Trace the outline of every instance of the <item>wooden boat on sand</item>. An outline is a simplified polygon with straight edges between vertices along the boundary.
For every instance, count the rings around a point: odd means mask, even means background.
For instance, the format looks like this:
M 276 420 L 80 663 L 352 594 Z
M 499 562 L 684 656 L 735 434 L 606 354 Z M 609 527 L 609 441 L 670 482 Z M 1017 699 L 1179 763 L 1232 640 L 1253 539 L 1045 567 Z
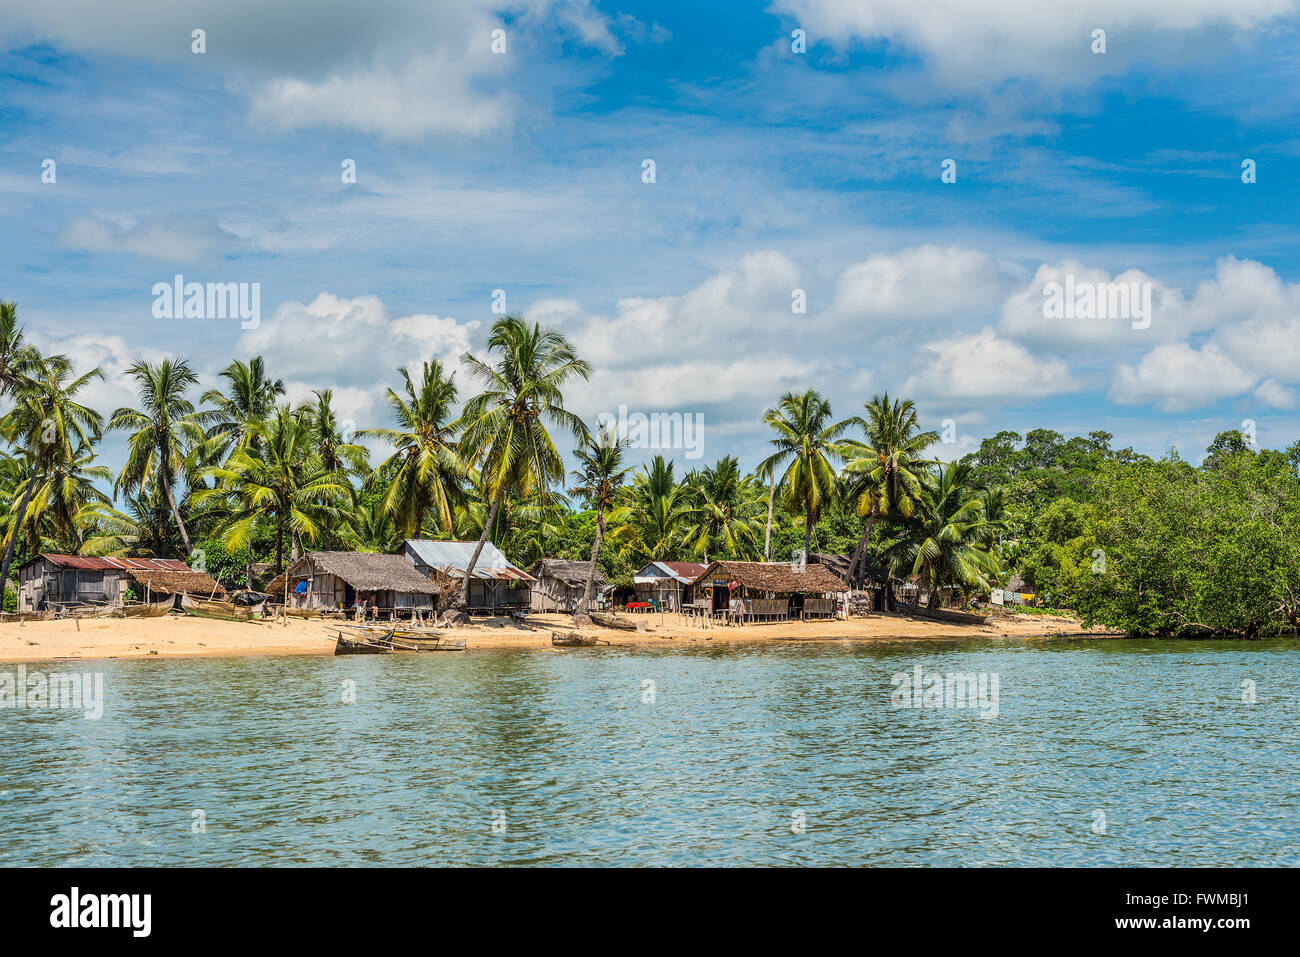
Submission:
M 50 620 L 54 618 L 56 613 L 53 608 L 40 611 L 14 612 L 6 612 L 0 613 L 0 622 L 20 622 L 46 620 Z
M 346 635 L 339 626 L 335 626 L 337 637 L 336 642 L 335 655 L 391 653 L 398 650 L 405 651 L 414 651 L 419 650 L 416 646 L 406 641 L 394 640 L 394 631 L 374 632 L 355 628 L 356 635 Z
M 559 647 L 585 647 L 594 646 L 603 641 L 606 645 L 611 643 L 594 635 L 583 635 L 577 632 L 558 633 L 552 631 L 552 645 Z
M 611 614 L 596 612 L 590 612 L 589 616 L 594 623 L 603 627 L 620 630 L 629 631 L 637 631 L 637 625 L 633 622 L 627 619 Z
M 108 613 L 115 618 L 149 618 L 160 617 L 170 612 L 174 604 L 173 595 L 164 600 L 155 602 L 126 605 L 113 609 Z
M 222 618 L 227 620 L 246 621 L 262 618 L 264 603 L 251 606 L 237 605 L 230 602 L 207 599 L 195 598 L 185 593 L 182 597 L 182 608 L 186 613 L 206 617 Z

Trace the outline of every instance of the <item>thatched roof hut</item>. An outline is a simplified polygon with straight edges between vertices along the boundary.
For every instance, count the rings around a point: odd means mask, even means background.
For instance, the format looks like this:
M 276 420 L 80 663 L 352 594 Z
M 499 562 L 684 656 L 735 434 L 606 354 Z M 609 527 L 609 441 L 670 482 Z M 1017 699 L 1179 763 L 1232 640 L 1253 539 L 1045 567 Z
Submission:
M 291 564 L 286 573 L 290 586 L 290 600 L 296 607 L 340 607 L 351 603 L 359 593 L 369 592 L 379 608 L 433 607 L 433 599 L 440 591 L 438 585 L 423 575 L 402 555 L 331 551 L 320 551 L 307 554 Z M 284 582 L 277 580 L 279 591 L 270 594 L 283 594 Z
M 725 585 L 731 580 L 737 581 L 741 587 L 754 591 L 769 592 L 776 594 L 816 594 L 839 593 L 846 590 L 846 584 L 824 565 L 807 563 L 801 569 L 788 563 L 727 561 L 714 561 L 696 580 L 695 585 Z
M 378 590 L 399 591 L 435 595 L 439 592 L 438 586 L 417 571 L 411 563 L 402 555 L 336 551 L 311 552 L 289 568 L 289 577 L 301 577 L 298 573 L 305 562 L 319 571 L 338 577 L 357 589 L 372 591 Z
M 591 561 L 576 561 L 554 558 L 542 558 L 528 572 L 540 580 L 547 578 L 553 578 L 570 585 L 584 586 L 590 573 L 592 565 Z M 595 570 L 595 581 L 597 585 L 604 584 L 609 580 L 598 566 Z
M 126 569 L 125 574 L 134 581 L 134 588 L 138 596 L 142 598 L 148 593 L 153 595 L 166 594 L 189 594 L 196 597 L 224 597 L 227 590 L 206 573 L 193 570 Z

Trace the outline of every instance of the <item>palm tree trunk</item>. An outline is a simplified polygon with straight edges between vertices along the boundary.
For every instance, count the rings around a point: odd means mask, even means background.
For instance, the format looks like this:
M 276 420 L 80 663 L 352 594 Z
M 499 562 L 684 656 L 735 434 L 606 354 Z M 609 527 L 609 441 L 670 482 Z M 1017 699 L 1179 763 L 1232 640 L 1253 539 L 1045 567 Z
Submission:
M 594 580 L 599 552 L 605 529 L 605 522 L 602 503 L 598 507 L 598 519 L 596 533 L 591 554 L 591 564 L 584 589 L 583 597 L 575 616 L 585 613 L 588 609 L 594 596 Z
M 487 538 L 494 523 L 505 492 L 504 485 L 498 491 L 494 499 L 480 535 L 476 548 L 465 571 L 457 601 L 458 607 L 462 609 L 468 609 L 470 581 L 472 573 L 482 552 Z
M 873 503 L 865 528 L 853 557 L 849 572 L 850 583 L 856 583 L 859 590 L 861 590 L 863 573 L 865 569 L 865 552 L 878 512 L 878 505 Z
M 770 540 L 773 510 L 774 486 L 774 471 L 769 476 L 770 480 L 769 493 L 767 504 L 767 516 L 765 532 L 764 555 L 764 562 L 770 561 Z
M 19 504 L 18 513 L 10 532 L 9 540 L 6 546 L 2 568 L 0 568 L 0 607 L 2 607 L 4 593 L 8 585 L 8 576 L 11 565 L 17 537 L 23 523 L 27 506 L 37 480 L 40 467 L 40 461 L 37 457 L 33 463 L 32 472 Z
M 182 539 L 185 555 L 188 559 L 191 552 L 190 540 L 175 501 L 168 476 L 162 476 L 162 482 L 168 503 L 180 533 Z
M 812 509 L 810 503 L 806 508 L 805 531 L 805 541 L 802 559 L 806 564 L 811 545 L 811 536 L 813 523 L 812 518 Z

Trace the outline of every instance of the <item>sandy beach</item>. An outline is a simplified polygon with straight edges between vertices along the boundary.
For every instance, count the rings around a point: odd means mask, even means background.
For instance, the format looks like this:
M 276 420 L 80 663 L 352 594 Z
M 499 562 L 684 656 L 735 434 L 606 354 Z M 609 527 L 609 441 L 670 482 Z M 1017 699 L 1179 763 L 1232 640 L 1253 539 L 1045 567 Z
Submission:
M 155 619 L 89 619 L 0 624 L 0 661 L 209 656 L 332 655 L 337 628 L 319 619 L 238 623 L 174 615 Z M 1101 629 L 1085 633 L 1077 620 L 1042 616 L 1006 616 L 987 626 L 956 625 L 884 615 L 830 621 L 786 622 L 705 628 L 672 614 L 631 616 L 640 630 L 629 632 L 590 626 L 579 630 L 618 645 L 686 646 L 700 643 L 835 640 L 889 640 L 1050 637 L 1064 635 L 1107 636 Z M 569 615 L 536 614 L 521 623 L 498 619 L 474 622 L 468 626 L 444 631 L 450 636 L 467 638 L 467 649 L 551 649 L 551 631 L 574 631 Z

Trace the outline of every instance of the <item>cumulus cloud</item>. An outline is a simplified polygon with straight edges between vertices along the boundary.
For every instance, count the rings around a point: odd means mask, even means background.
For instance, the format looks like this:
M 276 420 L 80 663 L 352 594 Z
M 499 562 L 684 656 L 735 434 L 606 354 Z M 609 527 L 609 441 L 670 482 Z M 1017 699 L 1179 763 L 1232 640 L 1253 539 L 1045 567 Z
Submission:
M 1006 293 L 1010 282 L 990 254 L 972 249 L 928 244 L 895 252 L 878 253 L 847 267 L 838 277 L 832 312 L 842 318 L 856 320 L 899 320 L 904 322 L 948 317 L 972 311 L 993 308 Z
M 1110 393 L 1112 400 L 1121 404 L 1139 404 L 1152 403 L 1165 412 L 1182 412 L 1243 393 L 1254 385 L 1258 377 L 1242 369 L 1211 343 L 1198 350 L 1185 342 L 1157 346 L 1145 355 L 1137 365 L 1122 364 L 1117 367 Z
M 417 380 L 420 363 L 437 358 L 453 371 L 459 367 L 459 357 L 471 348 L 471 335 L 479 324 L 421 313 L 392 319 L 382 301 L 373 295 L 349 299 L 322 292 L 309 303 L 287 302 L 278 306 L 271 317 L 239 337 L 234 350 L 237 356 L 263 355 L 272 374 L 285 380 L 289 400 L 300 401 L 310 398 L 312 390 L 328 387 L 335 389 L 335 402 L 341 417 L 351 418 L 366 428 L 386 422 L 383 397 L 387 387 L 397 385 L 396 368 L 409 366 Z M 463 393 L 469 385 L 461 373 L 456 380 Z
M 1066 363 L 1057 357 L 1036 358 L 1020 344 L 1001 338 L 989 327 L 975 334 L 949 338 L 924 346 L 930 357 L 921 368 L 907 379 L 901 390 L 904 395 L 965 401 L 1000 403 L 1032 400 L 1076 390 L 1078 386 L 1071 377 Z

